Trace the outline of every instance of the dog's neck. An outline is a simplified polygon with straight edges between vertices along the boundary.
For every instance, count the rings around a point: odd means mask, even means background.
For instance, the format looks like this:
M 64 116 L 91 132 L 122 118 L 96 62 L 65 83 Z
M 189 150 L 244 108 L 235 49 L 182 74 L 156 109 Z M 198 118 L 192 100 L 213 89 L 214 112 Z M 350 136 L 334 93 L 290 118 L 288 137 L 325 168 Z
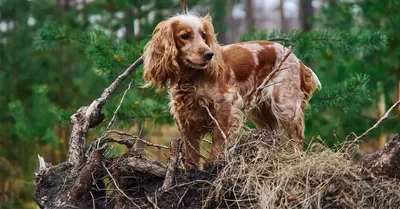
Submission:
M 181 62 L 179 62 L 180 70 L 180 76 L 179 83 L 183 84 L 187 84 L 191 83 L 193 84 L 203 80 L 204 82 L 205 78 L 205 75 L 207 70 L 211 70 L 209 69 L 198 69 L 192 68 L 187 66 Z

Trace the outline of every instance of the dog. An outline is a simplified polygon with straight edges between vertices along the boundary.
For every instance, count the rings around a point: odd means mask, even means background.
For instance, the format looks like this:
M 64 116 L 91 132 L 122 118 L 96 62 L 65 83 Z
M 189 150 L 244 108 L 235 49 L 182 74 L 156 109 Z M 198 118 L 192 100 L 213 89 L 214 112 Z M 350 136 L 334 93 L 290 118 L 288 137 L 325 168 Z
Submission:
M 260 129 L 265 128 L 275 131 L 280 123 L 289 137 L 298 143 L 297 148 L 301 149 L 304 138 L 304 120 L 303 111 L 314 91 L 321 86 L 319 79 L 313 71 L 302 63 L 293 53 L 288 53 L 288 49 L 280 44 L 268 41 L 251 41 L 222 46 L 217 43 L 211 16 L 199 17 L 188 14 L 180 14 L 159 23 L 153 31 L 151 40 L 147 43 L 144 49 L 144 76 L 145 87 L 154 86 L 159 90 L 167 89 L 171 96 L 170 108 L 174 119 L 185 140 L 184 150 L 185 168 L 190 169 L 198 166 L 200 155 L 200 143 L 203 136 L 207 134 L 212 134 L 212 146 L 209 161 L 215 161 L 221 153 L 224 142 L 234 133 L 242 119 L 240 115 L 247 115 Z M 258 91 L 264 81 L 279 64 L 280 68 L 262 89 Z

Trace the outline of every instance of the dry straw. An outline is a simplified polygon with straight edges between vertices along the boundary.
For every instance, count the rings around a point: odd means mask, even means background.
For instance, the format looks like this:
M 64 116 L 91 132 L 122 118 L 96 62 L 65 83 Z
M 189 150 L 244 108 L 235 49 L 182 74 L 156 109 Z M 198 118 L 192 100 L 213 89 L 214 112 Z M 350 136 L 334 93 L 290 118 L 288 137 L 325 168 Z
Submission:
M 377 178 L 373 177 L 354 161 L 354 151 L 359 149 L 356 144 L 344 144 L 335 151 L 319 143 L 313 143 L 304 151 L 295 151 L 289 147 L 291 141 L 281 145 L 275 134 L 268 132 L 248 131 L 235 139 L 228 142 L 224 157 L 220 160 L 222 165 L 214 184 L 215 185 L 207 200 L 213 199 L 221 206 L 231 208 L 263 208 L 267 209 L 280 208 L 313 208 L 317 209 L 334 208 L 383 208 L 387 209 L 394 208 L 400 208 L 400 184 L 398 180 Z

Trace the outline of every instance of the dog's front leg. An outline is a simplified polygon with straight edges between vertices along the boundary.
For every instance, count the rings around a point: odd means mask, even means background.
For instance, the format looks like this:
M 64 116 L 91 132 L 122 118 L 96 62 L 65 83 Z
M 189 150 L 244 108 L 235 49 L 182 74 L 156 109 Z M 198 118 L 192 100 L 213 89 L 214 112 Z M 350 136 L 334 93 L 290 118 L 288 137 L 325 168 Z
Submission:
M 214 121 L 213 119 L 214 125 L 212 135 L 212 150 L 210 155 L 209 160 L 212 161 L 216 160 L 220 155 L 222 152 L 224 144 L 228 137 L 232 127 L 232 106 L 229 101 L 225 101 L 220 103 L 219 102 L 220 106 L 217 111 L 215 111 Z
M 197 168 L 199 164 L 200 152 L 200 141 L 202 134 L 192 129 L 188 129 L 184 131 L 183 130 L 183 134 L 185 139 L 184 145 L 185 145 L 184 155 L 185 157 L 185 168 L 189 170 L 190 169 Z

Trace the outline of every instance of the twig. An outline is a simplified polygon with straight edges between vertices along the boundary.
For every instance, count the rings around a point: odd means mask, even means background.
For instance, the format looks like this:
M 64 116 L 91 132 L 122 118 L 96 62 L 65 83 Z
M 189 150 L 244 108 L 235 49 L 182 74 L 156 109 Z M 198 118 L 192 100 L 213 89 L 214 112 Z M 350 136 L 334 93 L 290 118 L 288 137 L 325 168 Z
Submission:
M 116 187 L 117 191 L 121 194 L 131 202 L 138 208 L 140 208 L 134 201 L 121 190 L 116 182 L 116 181 L 110 172 L 105 165 L 103 161 L 102 164 L 106 171 L 108 175 L 109 175 L 113 182 L 115 187 Z
M 188 144 L 193 150 L 194 151 L 195 151 L 198 156 L 199 154 L 199 158 L 200 156 L 204 161 L 208 162 L 208 159 L 204 156 L 198 151 L 194 148 L 194 147 L 190 142 L 189 140 L 185 139 Z
M 179 206 L 181 203 L 183 199 L 189 190 L 190 188 L 189 186 L 184 193 L 180 198 L 177 204 L 177 208 L 179 208 Z
M 133 134 L 128 133 L 116 130 L 111 130 L 105 133 L 105 135 L 108 135 L 110 133 L 115 133 L 119 135 L 126 136 L 128 136 L 135 140 L 140 141 L 145 144 L 145 145 L 150 146 L 156 147 L 162 149 L 169 149 L 171 148 L 163 145 L 161 145 L 152 143 L 142 139 L 137 136 Z
M 130 140 L 126 139 L 120 139 L 107 136 L 105 136 L 96 140 L 91 143 L 90 148 L 96 147 L 100 147 L 105 144 L 111 142 L 113 142 L 124 145 L 129 149 L 132 148 L 134 143 Z
M 365 136 L 370 132 L 378 127 L 382 122 L 388 118 L 390 112 L 396 107 L 400 104 L 400 100 L 393 104 L 384 115 L 370 128 L 362 134 L 354 139 L 354 142 L 358 141 L 360 139 Z
M 294 47 L 293 45 L 292 45 L 288 47 L 288 50 L 278 66 L 273 70 L 272 71 L 264 80 L 260 86 L 255 89 L 258 91 L 261 90 L 266 87 L 265 86 L 275 74 L 281 70 L 282 69 L 280 69 L 282 65 L 286 60 L 292 52 Z M 255 92 L 257 93 L 259 92 Z
M 125 91 L 124 92 L 122 97 L 118 106 L 115 110 L 111 119 L 111 120 L 108 125 L 106 129 L 107 132 L 111 127 L 115 120 L 117 113 L 119 110 L 121 106 L 125 99 L 127 92 L 130 90 L 132 82 L 133 82 L 133 80 L 132 78 L 128 85 Z
M 95 201 L 92 191 L 90 191 L 90 192 L 92 199 L 93 209 L 95 209 Z
M 104 118 L 101 112 L 102 107 L 123 81 L 135 70 L 143 63 L 143 57 L 141 57 L 125 70 L 125 72 L 118 76 L 116 80 L 108 87 L 104 90 L 101 96 L 97 99 L 93 101 L 89 107 L 83 107 L 79 108 L 77 112 L 71 116 L 72 126 L 71 136 L 69 142 L 69 147 L 68 151 L 69 155 L 68 162 L 75 166 L 81 164 L 84 158 L 84 154 L 86 137 L 88 130 L 98 125 Z
M 204 105 L 201 105 L 205 108 L 206 108 L 207 111 L 209 115 L 214 122 L 221 133 L 221 134 L 225 141 L 227 140 L 227 137 L 221 128 L 218 122 L 212 115 L 208 107 Z
M 171 155 L 169 158 L 168 163 L 167 170 L 163 184 L 161 188 L 161 191 L 164 191 L 173 186 L 176 171 L 178 166 L 179 154 L 179 148 L 180 140 L 179 138 L 175 138 L 171 140 Z
M 280 62 L 279 65 L 275 65 L 273 70 L 271 72 L 263 81 L 250 95 L 258 95 L 264 88 L 284 82 L 286 80 L 276 82 L 272 84 L 268 84 L 269 81 L 280 71 L 284 70 L 285 69 L 281 69 L 282 65 L 286 60 L 292 52 L 294 47 L 293 45 L 292 45 L 288 47 L 288 51 L 286 53 L 284 57 Z M 248 111 L 251 110 L 257 106 L 258 105 L 254 103 L 257 103 L 256 99 L 258 98 L 257 96 L 253 96 L 252 100 L 250 102 L 249 108 L 246 108 Z M 259 104 L 265 100 L 261 101 L 258 101 Z
M 210 144 L 212 144 L 212 142 L 211 141 L 204 138 L 202 140 Z
M 150 196 L 146 193 L 145 194 L 145 195 L 149 203 L 151 203 L 153 207 L 153 209 L 160 209 L 154 201 L 152 201 Z
M 178 185 L 173 186 L 166 190 L 166 191 L 170 191 L 176 188 L 178 188 L 184 186 L 193 184 L 198 183 L 206 183 L 212 186 L 216 186 L 215 183 L 205 180 L 195 180 L 193 181 L 182 183 Z

